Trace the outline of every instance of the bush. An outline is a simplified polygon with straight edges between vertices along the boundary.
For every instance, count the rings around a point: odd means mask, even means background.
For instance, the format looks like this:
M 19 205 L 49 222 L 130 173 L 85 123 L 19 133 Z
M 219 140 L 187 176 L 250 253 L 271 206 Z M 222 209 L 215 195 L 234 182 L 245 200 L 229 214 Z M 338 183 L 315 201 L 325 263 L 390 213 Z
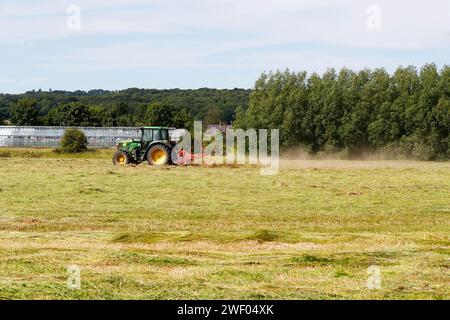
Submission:
M 65 132 L 61 140 L 60 149 L 62 153 L 79 153 L 87 151 L 88 143 L 87 137 L 85 135 L 81 130 L 73 128 L 68 128 Z

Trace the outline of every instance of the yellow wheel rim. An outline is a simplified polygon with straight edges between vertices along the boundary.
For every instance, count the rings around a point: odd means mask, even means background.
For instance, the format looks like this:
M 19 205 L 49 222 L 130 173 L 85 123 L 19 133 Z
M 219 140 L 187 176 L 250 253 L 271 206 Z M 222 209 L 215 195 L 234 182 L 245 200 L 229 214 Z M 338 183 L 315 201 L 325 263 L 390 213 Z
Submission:
M 126 160 L 125 156 L 121 155 L 119 155 L 117 159 L 117 163 L 121 165 L 124 165 L 126 161 Z
M 163 150 L 157 149 L 158 150 L 154 150 L 151 155 L 152 162 L 157 165 L 160 165 L 165 163 L 166 159 L 166 154 Z

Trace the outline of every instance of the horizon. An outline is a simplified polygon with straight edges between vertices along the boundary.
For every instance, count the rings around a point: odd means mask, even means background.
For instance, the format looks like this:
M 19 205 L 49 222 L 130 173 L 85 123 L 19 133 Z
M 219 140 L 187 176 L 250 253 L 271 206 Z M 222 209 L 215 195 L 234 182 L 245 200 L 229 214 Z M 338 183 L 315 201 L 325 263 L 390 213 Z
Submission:
M 0 92 L 0 94 L 7 95 L 21 95 L 31 93 L 45 92 L 49 93 L 58 92 L 69 92 L 74 93 L 80 91 L 86 93 L 93 91 L 104 91 L 109 93 L 114 92 L 118 92 L 135 89 L 140 90 L 147 90 L 168 91 L 177 90 L 184 91 L 193 90 L 191 91 L 200 90 L 230 90 L 228 91 L 237 90 L 252 90 L 252 88 L 215 88 L 211 87 L 189 88 L 150 88 L 128 87 L 130 88 L 117 89 L 113 90 L 109 89 L 95 88 L 86 90 L 74 89 L 76 90 L 53 89 L 54 88 L 44 89 L 32 89 L 24 92 L 14 93 L 4 92 Z
M 88 93 L 92 91 L 104 91 L 108 93 L 115 92 L 120 92 L 134 89 L 141 90 L 174 91 L 177 90 L 183 91 L 210 90 L 241 90 L 250 91 L 254 90 L 254 84 L 250 87 L 221 87 L 205 87 L 183 88 L 177 87 L 165 88 L 147 87 L 149 88 L 139 87 L 131 87 L 115 89 L 96 88 L 86 89 L 75 89 L 71 90 L 50 88 L 46 89 L 41 88 L 35 89 L 31 89 L 26 91 L 14 93 L 8 92 L 0 92 L 3 95 L 22 95 L 30 93 L 43 92 L 51 93 L 56 92 L 68 92 L 73 93 L 81 91 L 81 92 Z M 446 67 L 450 66 L 450 64 L 444 64 L 441 66 L 434 62 L 429 62 L 419 66 L 411 65 L 400 65 L 395 68 L 401 68 L 414 67 L 419 74 L 421 68 L 427 65 L 434 64 L 439 71 Z M 364 70 L 368 70 L 372 71 L 377 70 L 385 70 L 390 76 L 394 75 L 395 70 L 390 71 L 383 67 L 377 67 L 372 69 L 368 68 L 357 70 L 353 70 L 344 66 L 340 69 L 328 68 L 333 69 L 338 73 L 341 69 L 348 69 L 356 73 Z M 311 72 L 307 72 L 307 77 L 309 77 L 313 74 L 318 74 L 322 77 L 323 73 L 315 72 L 316 71 Z M 270 71 L 262 71 L 258 78 L 263 73 L 282 71 L 284 70 L 272 70 Z M 300 72 L 306 70 L 287 70 L 291 72 Z M 256 82 L 257 78 L 253 81 Z

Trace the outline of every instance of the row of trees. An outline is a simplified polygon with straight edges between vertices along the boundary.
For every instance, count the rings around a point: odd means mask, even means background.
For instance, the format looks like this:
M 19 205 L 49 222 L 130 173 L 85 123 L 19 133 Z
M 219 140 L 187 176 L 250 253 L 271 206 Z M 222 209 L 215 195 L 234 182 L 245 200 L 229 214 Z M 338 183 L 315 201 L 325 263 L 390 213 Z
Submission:
M 354 71 L 346 69 L 338 71 L 330 69 L 321 76 L 315 73 L 309 76 L 304 72 L 293 73 L 289 71 L 270 73 L 265 73 L 257 80 L 248 106 L 239 108 L 234 126 L 245 128 L 279 128 L 282 146 L 286 148 L 300 146 L 307 148 L 312 152 L 340 152 L 344 150 L 351 155 L 357 155 L 367 151 L 388 151 L 425 159 L 450 159 L 450 67 L 446 66 L 440 72 L 434 64 L 424 66 L 419 72 L 413 67 L 399 67 L 392 76 L 383 69 Z
M 137 126 L 142 124 L 175 126 L 191 129 L 194 120 L 203 120 L 206 124 L 228 123 L 233 122 L 234 127 L 259 129 L 264 128 L 279 128 L 282 147 L 287 148 L 300 146 L 308 149 L 311 153 L 344 151 L 350 155 L 357 155 L 367 151 L 395 152 L 424 159 L 450 159 L 450 67 L 446 66 L 440 71 L 434 64 L 428 64 L 418 71 L 413 67 L 400 67 L 391 76 L 383 69 L 354 71 L 345 68 L 339 71 L 330 69 L 322 75 L 303 72 L 294 73 L 289 71 L 262 74 L 252 91 L 239 89 L 229 90 L 202 89 L 196 90 L 157 90 L 131 89 L 115 92 L 101 90 L 70 92 L 29 92 L 23 95 L 0 95 L 0 116 L 17 125 L 96 126 Z
M 0 94 L 0 122 L 7 120 L 16 125 L 78 125 L 101 126 L 133 126 L 151 122 L 156 124 L 179 125 L 192 122 L 192 119 L 203 120 L 209 123 L 229 123 L 234 120 L 236 106 L 248 104 L 249 90 L 238 89 L 230 90 L 205 89 L 183 90 L 178 89 L 166 90 L 140 89 L 130 89 L 119 91 L 91 90 L 87 92 L 83 91 L 70 92 L 66 91 L 31 91 L 20 95 Z M 160 116 L 158 110 L 165 115 Z
M 154 103 L 149 105 L 140 120 L 135 119 L 129 115 L 127 105 L 120 103 L 112 106 L 108 109 L 93 107 L 89 107 L 78 102 L 72 102 L 60 105 L 53 109 L 44 117 L 40 117 L 38 113 L 37 101 L 30 98 L 22 98 L 10 108 L 10 120 L 12 124 L 20 126 L 37 125 L 60 126 L 127 126 L 150 125 L 161 125 L 186 128 L 190 128 L 192 126 L 194 119 L 186 109 L 177 110 L 170 105 L 159 103 Z

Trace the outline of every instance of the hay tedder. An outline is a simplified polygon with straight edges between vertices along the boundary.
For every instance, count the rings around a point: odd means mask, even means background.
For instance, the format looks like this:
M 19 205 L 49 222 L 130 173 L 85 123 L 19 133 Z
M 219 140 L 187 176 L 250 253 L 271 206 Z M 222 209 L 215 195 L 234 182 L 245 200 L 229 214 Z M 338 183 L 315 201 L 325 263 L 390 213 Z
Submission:
M 141 134 L 140 139 L 122 140 L 117 145 L 117 150 L 113 157 L 113 163 L 117 165 L 138 164 L 147 161 L 150 166 L 162 166 L 172 164 L 183 165 L 203 155 L 196 155 L 182 149 L 175 155 L 172 155 L 172 151 L 179 141 L 180 137 L 180 131 L 173 128 L 163 127 L 141 127 L 140 130 Z

